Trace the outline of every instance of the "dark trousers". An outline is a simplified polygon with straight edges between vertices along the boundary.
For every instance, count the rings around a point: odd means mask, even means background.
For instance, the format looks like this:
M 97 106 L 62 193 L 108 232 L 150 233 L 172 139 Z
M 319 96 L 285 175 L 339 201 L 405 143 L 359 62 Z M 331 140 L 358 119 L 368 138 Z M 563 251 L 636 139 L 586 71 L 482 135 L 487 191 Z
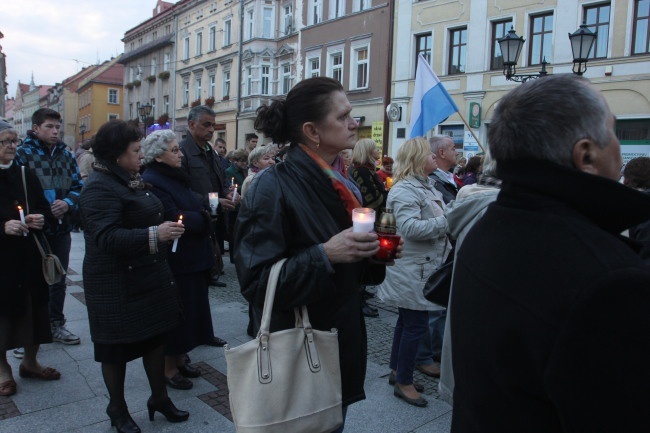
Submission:
M 419 343 L 422 337 L 426 332 L 428 324 L 428 312 L 424 311 L 399 308 L 399 312 L 397 322 L 395 327 L 390 359 L 390 369 L 396 371 L 396 378 L 398 383 L 404 385 L 409 385 L 413 383 L 413 374 L 415 366 L 415 360 Z
M 63 312 L 66 293 L 66 276 L 63 276 L 60 281 L 49 286 L 49 306 L 50 322 L 62 322 L 66 319 Z M 69 232 L 65 234 L 46 236 L 53 253 L 58 257 L 64 269 L 67 271 L 69 262 L 69 257 L 71 246 L 71 236 Z

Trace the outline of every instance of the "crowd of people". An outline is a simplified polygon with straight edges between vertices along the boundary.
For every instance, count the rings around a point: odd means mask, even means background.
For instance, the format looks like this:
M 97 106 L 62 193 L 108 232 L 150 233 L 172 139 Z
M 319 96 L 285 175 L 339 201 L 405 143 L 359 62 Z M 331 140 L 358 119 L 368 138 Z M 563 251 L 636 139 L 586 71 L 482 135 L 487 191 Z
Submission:
M 270 269 L 278 260 L 286 259 L 278 280 L 270 327 L 272 332 L 295 327 L 294 307 L 307 306 L 314 329 L 338 329 L 344 423 L 334 432 L 343 432 L 348 406 L 365 398 L 364 382 L 367 365 L 366 317 L 378 317 L 379 310 L 367 303 L 372 296 L 398 310 L 389 359 L 388 381 L 396 398 L 415 407 L 425 407 L 424 385 L 414 380 L 414 371 L 439 378 L 440 396 L 453 405 L 452 432 L 644 431 L 650 427 L 647 365 L 650 361 L 644 339 L 650 332 L 646 311 L 650 303 L 650 157 L 633 158 L 624 167 L 611 113 L 604 98 L 584 78 L 560 74 L 528 82 L 508 93 L 495 108 L 484 153 L 464 160 L 450 136 L 406 139 L 392 157 L 383 156 L 373 139 L 358 139 L 358 125 L 343 87 L 335 80 L 321 76 L 301 81 L 283 97 L 257 109 L 256 133 L 246 134 L 244 145 L 229 152 L 225 140 L 214 137 L 215 112 L 203 105 L 189 111 L 187 135 L 180 141 L 172 130 L 157 130 L 144 139 L 135 125 L 119 120 L 107 121 L 74 155 L 59 138 L 62 117 L 51 109 L 36 110 L 31 131 L 22 143 L 11 124 L 0 120 L 0 256 L 7 269 L 0 293 L 0 396 L 14 395 L 19 390 L 6 356 L 8 350 L 21 360 L 18 374 L 24 379 L 59 380 L 62 373 L 37 361 L 39 346 L 46 343 L 79 344 L 81 339 L 67 328 L 64 312 L 65 276 L 48 286 L 43 276 L 37 242 L 47 243 L 67 269 L 72 230 L 82 227 L 85 243 L 83 281 L 95 361 L 99 363 L 110 401 L 105 411 L 118 432 L 139 433 L 125 400 L 126 363 L 141 357 L 151 391 L 147 406 L 150 420 L 159 411 L 169 422 L 183 422 L 191 415 L 173 404 L 166 388 L 190 390 L 201 373 L 190 361 L 191 351 L 200 345 L 225 346 L 226 340 L 216 335 L 208 295 L 210 286 L 223 286 L 224 254 L 234 263 L 243 298 L 250 304 L 248 334 L 254 338 L 259 330 Z M 400 242 L 395 260 L 386 264 L 373 258 L 380 248 L 378 233 L 352 231 L 352 210 L 362 207 L 374 210 L 378 227 L 383 212 L 393 213 Z M 445 307 L 426 300 L 422 289 L 431 274 L 452 259 L 453 271 L 449 304 Z M 607 382 L 614 399 L 603 399 L 594 378 L 601 372 L 605 356 L 613 358 Z

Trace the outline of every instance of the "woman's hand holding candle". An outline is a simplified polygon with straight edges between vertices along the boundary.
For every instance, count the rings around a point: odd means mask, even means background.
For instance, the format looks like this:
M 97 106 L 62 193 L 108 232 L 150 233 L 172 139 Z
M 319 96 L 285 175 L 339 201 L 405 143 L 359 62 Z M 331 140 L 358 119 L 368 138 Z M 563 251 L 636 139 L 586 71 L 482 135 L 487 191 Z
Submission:
M 180 237 L 180 236 L 175 238 L 172 246 L 172 250 L 171 250 L 173 253 L 176 252 L 178 244 L 178 240 Z M 177 224 L 178 224 L 182 226 L 183 215 L 180 215 Z
M 183 224 L 180 224 L 177 222 L 166 221 L 158 226 L 158 240 L 161 242 L 165 242 L 176 239 L 182 236 L 185 230 Z

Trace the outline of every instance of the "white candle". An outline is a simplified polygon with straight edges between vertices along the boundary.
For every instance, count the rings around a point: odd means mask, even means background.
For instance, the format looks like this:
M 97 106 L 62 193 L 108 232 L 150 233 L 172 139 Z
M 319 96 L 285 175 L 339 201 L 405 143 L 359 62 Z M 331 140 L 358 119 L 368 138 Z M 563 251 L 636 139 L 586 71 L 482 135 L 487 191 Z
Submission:
M 174 253 L 176 252 L 179 238 L 176 238 L 173 243 L 172 248 L 172 252 Z M 178 223 L 181 224 L 182 222 L 183 217 L 181 214 L 179 217 Z
M 20 219 L 23 224 L 25 224 L 25 217 L 24 212 L 21 206 L 18 206 L 18 208 Z M 26 234 L 24 231 L 23 236 L 27 236 L 27 232 Z
M 235 202 L 237 198 L 238 193 L 237 192 L 238 184 L 235 184 L 235 187 L 233 193 L 232 201 Z
M 353 210 L 352 214 L 353 228 L 353 232 L 359 232 L 363 233 L 372 232 L 374 229 L 375 215 L 375 211 L 370 208 L 357 208 Z
M 207 195 L 209 195 L 209 204 L 211 211 L 212 216 L 217 214 L 217 208 L 219 204 L 219 200 L 218 193 L 214 192 L 211 192 Z
M 231 186 L 234 186 L 235 185 L 234 178 L 233 176 L 231 179 Z

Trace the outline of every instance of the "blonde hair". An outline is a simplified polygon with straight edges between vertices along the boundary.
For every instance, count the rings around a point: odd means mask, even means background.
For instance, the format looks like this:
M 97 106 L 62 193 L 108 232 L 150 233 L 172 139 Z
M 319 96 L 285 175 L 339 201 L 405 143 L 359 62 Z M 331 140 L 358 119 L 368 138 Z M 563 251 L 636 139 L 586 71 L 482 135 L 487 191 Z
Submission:
M 431 146 L 425 138 L 421 137 L 417 137 L 408 140 L 402 144 L 398 150 L 395 160 L 394 177 L 395 182 L 410 176 L 426 177 L 429 173 L 424 173 L 424 168 L 426 161 L 426 157 L 432 153 Z
M 376 165 L 376 159 L 372 155 L 372 151 L 376 149 L 376 145 L 375 141 L 369 138 L 365 138 L 357 141 L 352 152 L 352 162 L 361 165 Z

